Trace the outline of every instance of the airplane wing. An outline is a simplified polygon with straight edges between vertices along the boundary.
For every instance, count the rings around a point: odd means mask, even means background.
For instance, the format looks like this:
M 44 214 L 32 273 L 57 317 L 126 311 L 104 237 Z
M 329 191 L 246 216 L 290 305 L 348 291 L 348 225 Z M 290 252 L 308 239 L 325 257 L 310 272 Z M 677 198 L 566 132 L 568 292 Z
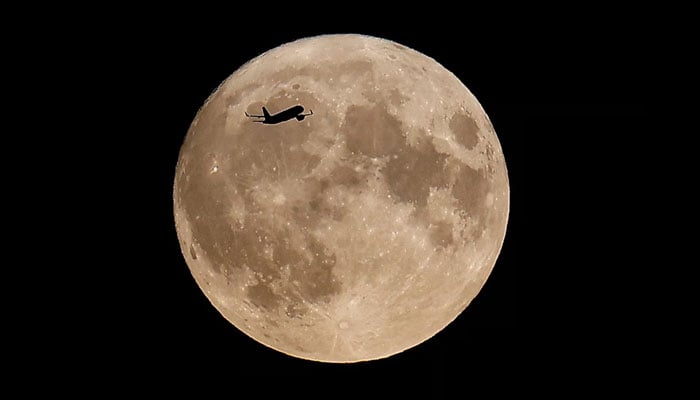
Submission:
M 265 116 L 261 115 L 255 115 L 249 114 L 246 112 L 243 113 L 248 117 L 263 118 L 265 118 Z

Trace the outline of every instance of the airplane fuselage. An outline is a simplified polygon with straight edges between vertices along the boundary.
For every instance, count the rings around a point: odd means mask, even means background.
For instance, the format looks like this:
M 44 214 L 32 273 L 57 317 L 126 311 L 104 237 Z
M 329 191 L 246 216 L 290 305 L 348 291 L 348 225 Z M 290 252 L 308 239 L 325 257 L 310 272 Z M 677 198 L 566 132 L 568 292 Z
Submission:
M 296 105 L 280 112 L 276 114 L 271 115 L 265 107 L 262 107 L 263 115 L 251 115 L 246 112 L 245 115 L 250 118 L 262 118 L 262 120 L 257 120 L 253 122 L 256 122 L 266 124 L 275 124 L 289 120 L 295 118 L 299 121 L 302 121 L 306 117 L 313 114 L 312 110 L 308 114 L 304 114 L 304 107 L 300 105 Z
M 296 117 L 304 112 L 304 107 L 300 105 L 297 105 L 273 115 L 268 116 L 261 122 L 264 124 L 274 124 L 286 121 Z

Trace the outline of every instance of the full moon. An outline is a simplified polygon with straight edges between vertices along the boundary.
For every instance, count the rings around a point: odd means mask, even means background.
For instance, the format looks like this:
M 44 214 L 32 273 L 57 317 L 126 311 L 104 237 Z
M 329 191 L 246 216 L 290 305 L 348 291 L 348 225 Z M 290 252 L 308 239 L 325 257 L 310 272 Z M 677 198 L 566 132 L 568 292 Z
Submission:
M 504 239 L 509 211 L 509 186 L 504 156 L 492 124 L 480 104 L 459 79 L 432 58 L 392 41 L 359 35 L 325 35 L 298 40 L 270 50 L 240 67 L 215 90 L 195 116 L 180 151 L 174 182 L 174 217 L 181 249 L 194 279 L 215 308 L 232 324 L 257 342 L 294 357 L 325 362 L 355 362 L 384 358 L 416 346 L 442 330 L 460 314 L 478 294 L 496 263 Z M 248 115 L 262 115 L 263 105 L 272 115 L 300 104 L 308 116 L 267 125 Z

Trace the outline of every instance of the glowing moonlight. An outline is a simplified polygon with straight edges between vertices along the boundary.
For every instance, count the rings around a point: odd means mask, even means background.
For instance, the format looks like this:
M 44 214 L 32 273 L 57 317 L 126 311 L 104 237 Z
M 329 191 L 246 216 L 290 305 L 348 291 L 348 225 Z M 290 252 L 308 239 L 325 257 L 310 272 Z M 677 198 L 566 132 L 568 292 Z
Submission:
M 328 35 L 299 40 L 268 51 L 235 71 L 208 99 L 193 122 L 181 150 L 175 178 L 174 197 L 175 221 L 182 250 L 193 276 L 213 305 L 235 326 L 260 343 L 293 356 L 327 362 L 353 362 L 386 357 L 412 347 L 436 334 L 459 315 L 477 294 L 493 268 L 503 242 L 509 209 L 509 186 L 503 153 L 490 121 L 476 99 L 456 77 L 431 58 L 391 41 L 359 35 Z M 300 103 L 314 115 L 273 125 L 255 123 L 243 113 L 260 114 L 263 104 L 272 114 Z

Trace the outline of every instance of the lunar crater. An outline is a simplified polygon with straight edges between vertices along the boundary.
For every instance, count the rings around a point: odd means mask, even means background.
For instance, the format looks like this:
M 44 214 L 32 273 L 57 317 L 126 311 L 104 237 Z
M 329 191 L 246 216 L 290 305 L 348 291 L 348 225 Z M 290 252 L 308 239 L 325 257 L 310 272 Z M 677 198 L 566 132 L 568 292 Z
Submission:
M 454 115 L 450 120 L 449 126 L 454 134 L 457 141 L 468 149 L 473 149 L 479 140 L 478 132 L 479 128 L 476 122 L 472 118 L 467 115 L 459 113 Z

